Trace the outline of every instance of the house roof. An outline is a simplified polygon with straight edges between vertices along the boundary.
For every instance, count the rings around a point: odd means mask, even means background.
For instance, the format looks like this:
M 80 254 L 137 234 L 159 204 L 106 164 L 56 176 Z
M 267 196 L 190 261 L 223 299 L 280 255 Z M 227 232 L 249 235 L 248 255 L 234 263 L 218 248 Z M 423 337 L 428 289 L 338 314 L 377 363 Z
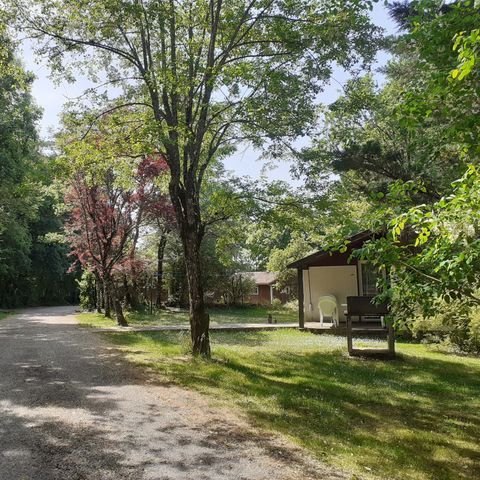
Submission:
M 272 272 L 260 271 L 258 272 L 244 272 L 243 275 L 251 277 L 255 281 L 256 285 L 271 285 L 277 282 L 278 277 L 277 273 Z
M 370 231 L 366 230 L 351 236 L 346 239 L 349 242 L 347 246 L 347 252 L 332 251 L 330 248 L 323 249 L 289 264 L 286 268 L 306 268 L 310 266 L 335 265 L 349 264 L 349 258 L 353 249 L 361 247 L 365 241 L 370 239 L 375 235 Z

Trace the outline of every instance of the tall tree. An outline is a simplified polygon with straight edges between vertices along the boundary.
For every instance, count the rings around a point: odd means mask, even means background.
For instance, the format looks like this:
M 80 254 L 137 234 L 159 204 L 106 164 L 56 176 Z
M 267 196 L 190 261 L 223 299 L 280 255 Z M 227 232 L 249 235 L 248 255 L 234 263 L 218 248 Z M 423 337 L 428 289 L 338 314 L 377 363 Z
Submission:
M 33 77 L 22 69 L 15 57 L 13 43 L 7 36 L 0 17 L 0 108 L 2 112 L 0 120 L 0 304 L 17 305 L 27 301 L 28 295 L 19 288 L 30 271 L 31 263 L 30 255 L 32 240 L 28 225 L 35 220 L 42 198 L 41 185 L 35 180 L 33 172 L 35 164 L 39 159 L 39 146 L 35 123 L 39 117 L 39 110 L 34 104 L 30 92 L 30 87 Z
M 480 11 L 470 2 L 453 2 L 447 5 L 435 0 L 394 3 L 391 11 L 405 30 L 391 41 L 392 59 L 385 68 L 387 82 L 379 88 L 370 76 L 355 79 L 346 84 L 343 95 L 329 107 L 326 113 L 326 128 L 320 133 L 313 149 L 305 150 L 299 169 L 308 179 L 314 188 L 323 185 L 329 173 L 338 174 L 341 181 L 356 193 L 386 193 L 390 184 L 397 181 L 422 180 L 426 192 L 419 192 L 417 200 L 431 202 L 439 199 L 450 187 L 451 182 L 462 176 L 471 157 L 480 153 L 478 140 L 479 82 L 478 74 L 465 75 L 475 59 L 475 27 L 480 21 Z M 454 74 L 457 79 L 462 75 L 463 81 L 455 81 Z M 463 35 L 455 35 L 459 32 L 468 32 Z
M 329 78 L 334 61 L 346 68 L 373 58 L 378 32 L 370 22 L 368 13 L 374 2 L 362 0 L 334 0 L 327 2 L 316 0 L 283 1 L 267 0 L 168 0 L 96 0 L 89 2 L 68 2 L 61 0 L 11 0 L 15 21 L 42 43 L 38 51 L 48 56 L 53 68 L 66 76 L 74 74 L 81 65 L 95 77 L 102 68 L 107 82 L 123 89 L 129 97 L 127 102 L 117 101 L 94 114 L 94 119 L 107 110 L 118 109 L 128 105 L 145 109 L 154 148 L 165 155 L 171 174 L 169 189 L 183 246 L 189 287 L 191 336 L 194 354 L 210 355 L 209 317 L 205 307 L 201 276 L 200 247 L 205 231 L 200 202 L 202 186 L 212 161 L 231 151 L 240 141 L 250 141 L 259 146 L 268 144 L 276 154 L 294 139 L 307 133 L 315 118 L 315 97 Z M 72 69 L 64 69 L 69 59 Z

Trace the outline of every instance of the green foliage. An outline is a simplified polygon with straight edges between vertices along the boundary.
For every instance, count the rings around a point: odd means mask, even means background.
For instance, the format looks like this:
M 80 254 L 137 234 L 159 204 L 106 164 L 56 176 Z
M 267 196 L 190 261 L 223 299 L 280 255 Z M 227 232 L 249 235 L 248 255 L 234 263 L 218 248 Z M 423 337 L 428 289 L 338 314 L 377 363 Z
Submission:
M 450 74 L 452 79 L 463 80 L 468 75 L 472 73 L 478 60 L 480 48 L 480 29 L 474 29 L 468 34 L 465 32 L 461 32 L 456 35 L 453 50 L 457 51 L 459 64 Z
M 0 305 L 13 306 L 75 302 L 75 285 L 73 277 L 66 274 L 69 267 L 66 248 L 63 244 L 60 237 L 61 222 L 55 211 L 56 194 L 49 186 L 52 174 L 50 158 L 40 155 L 36 126 L 40 113 L 33 101 L 30 92 L 32 76 L 24 71 L 14 56 L 14 44 L 5 36 L 4 29 L 0 24 L 0 128 Z
M 416 206 L 391 217 L 385 237 L 369 242 L 355 253 L 362 258 L 367 259 L 379 268 L 387 267 L 391 274 L 391 283 L 383 294 L 389 297 L 400 321 L 411 323 L 415 321 L 415 310 L 420 309 L 420 315 L 427 317 L 438 316 L 443 304 L 453 303 L 462 311 L 449 321 L 462 323 L 461 318 L 468 318 L 470 308 L 479 307 L 480 273 L 480 174 L 472 164 L 464 176 L 452 184 L 451 191 L 435 203 Z M 387 198 L 394 198 L 401 191 L 401 185 L 397 184 Z M 412 192 L 411 185 L 406 185 L 403 194 Z M 461 331 L 468 331 L 465 325 L 458 325 Z
M 94 310 L 96 306 L 96 297 L 97 293 L 96 288 L 95 277 L 93 273 L 86 270 L 82 273 L 81 278 L 77 280 L 78 285 L 79 289 L 80 307 L 85 310 Z
M 297 272 L 294 270 L 287 268 L 287 265 L 310 253 L 313 247 L 299 234 L 294 234 L 288 244 L 283 248 L 280 246 L 276 246 L 271 250 L 267 266 L 268 271 L 278 272 L 277 286 L 281 289 L 296 282 Z
M 435 312 L 432 316 L 426 317 L 418 317 L 412 324 L 412 332 L 415 337 L 434 343 L 438 343 L 444 348 L 458 352 L 480 355 L 480 309 L 477 307 L 468 309 L 461 301 L 454 301 L 447 303 L 438 301 Z
M 281 308 L 282 304 L 281 300 L 277 298 L 274 298 L 271 303 L 271 307 L 273 310 Z
M 346 212 L 344 216 L 358 220 L 358 231 L 368 229 L 379 234 L 376 240 L 370 242 L 357 252 L 358 256 L 368 260 L 379 269 L 387 268 L 391 276 L 383 286 L 382 299 L 391 302 L 399 324 L 405 323 L 414 328 L 419 318 L 449 317 L 452 328 L 451 340 L 465 348 L 473 332 L 461 315 L 446 315 L 445 305 L 455 303 L 467 312 L 478 304 L 480 258 L 478 216 L 480 210 L 477 168 L 479 156 L 478 87 L 478 69 L 476 63 L 480 12 L 474 2 L 453 2 L 446 4 L 428 0 L 394 3 L 391 8 L 403 32 L 389 39 L 389 50 L 394 56 L 385 69 L 386 83 L 379 88 L 370 76 L 357 78 L 347 83 L 343 95 L 324 112 L 326 128 L 320 133 L 313 147 L 303 150 L 297 172 L 308 177 L 307 186 L 313 190 L 328 188 L 337 195 L 341 192 L 352 201 L 359 200 L 366 205 L 361 216 Z M 454 337 L 457 330 L 465 334 L 465 341 Z M 332 223 L 338 227 L 344 223 L 343 219 Z
M 28 269 L 30 262 L 29 255 L 31 244 L 31 238 L 29 232 L 29 222 L 35 220 L 41 195 L 33 179 L 32 170 L 38 156 L 35 123 L 38 118 L 38 111 L 34 105 L 29 92 L 30 77 L 22 72 L 14 57 L 12 44 L 4 35 L 4 30 L 0 26 L 0 108 L 2 112 L 0 119 L 0 273 L 0 283 L 7 285 L 15 275 Z
M 313 147 L 303 151 L 298 170 L 308 176 L 308 185 L 317 190 L 332 181 L 329 174 L 339 174 L 339 180 L 356 197 L 360 192 L 368 201 L 371 194 L 386 193 L 390 184 L 395 181 L 421 181 L 427 190 L 412 200 L 416 203 L 437 200 L 449 187 L 450 183 L 462 175 L 469 161 L 479 153 L 479 129 L 477 105 L 472 99 L 476 98 L 479 86 L 477 72 L 462 76 L 462 81 L 450 81 L 448 73 L 458 64 L 457 53 L 451 48 L 460 49 L 465 42 L 470 46 L 475 45 L 478 39 L 475 35 L 460 34 L 453 40 L 458 32 L 471 32 L 480 23 L 480 11 L 470 2 L 454 2 L 442 8 L 437 1 L 402 2 L 402 26 L 407 25 L 407 31 L 389 41 L 392 59 L 384 70 L 386 82 L 380 89 L 370 76 L 356 78 L 345 85 L 343 95 L 325 111 L 325 129 L 319 132 Z

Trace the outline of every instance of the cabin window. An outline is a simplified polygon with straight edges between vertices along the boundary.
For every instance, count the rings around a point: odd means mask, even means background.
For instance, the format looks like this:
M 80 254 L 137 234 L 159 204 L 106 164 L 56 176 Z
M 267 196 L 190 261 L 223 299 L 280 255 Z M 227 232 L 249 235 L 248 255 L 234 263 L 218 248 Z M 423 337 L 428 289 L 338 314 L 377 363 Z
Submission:
M 378 271 L 371 264 L 367 263 L 360 263 L 361 279 L 361 295 L 375 295 L 378 293 L 377 282 L 379 275 Z

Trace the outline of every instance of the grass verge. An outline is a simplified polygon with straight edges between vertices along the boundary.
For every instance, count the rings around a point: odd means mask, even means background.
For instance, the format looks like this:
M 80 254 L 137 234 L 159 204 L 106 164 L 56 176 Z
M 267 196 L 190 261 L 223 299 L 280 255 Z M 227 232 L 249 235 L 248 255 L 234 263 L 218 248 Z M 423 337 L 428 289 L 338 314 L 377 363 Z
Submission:
M 268 314 L 271 314 L 274 320 L 278 323 L 298 322 L 298 314 L 296 311 L 284 308 L 271 308 L 259 306 L 260 307 L 216 308 L 209 309 L 211 325 L 242 323 L 244 324 L 253 323 L 267 323 Z M 125 312 L 128 323 L 132 326 L 159 325 L 188 325 L 189 321 L 189 315 L 187 310 L 165 310 L 150 314 L 135 312 Z M 116 325 L 115 321 L 106 318 L 100 314 L 87 314 L 89 319 L 88 323 L 97 327 L 110 327 Z
M 324 461 L 365 478 L 384 479 L 444 480 L 480 478 L 480 359 L 450 355 L 435 351 L 424 345 L 398 343 L 399 359 L 389 362 L 348 358 L 345 352 L 345 338 L 326 335 L 315 335 L 294 330 L 245 332 L 212 332 L 212 360 L 193 359 L 186 354 L 188 334 L 176 332 L 133 332 L 102 334 L 126 354 L 128 359 L 179 385 L 199 391 L 243 410 L 253 422 L 263 427 L 286 435 Z M 360 340 L 360 344 L 377 344 L 372 340 Z M 88 323 L 88 316 L 82 315 L 81 322 Z

